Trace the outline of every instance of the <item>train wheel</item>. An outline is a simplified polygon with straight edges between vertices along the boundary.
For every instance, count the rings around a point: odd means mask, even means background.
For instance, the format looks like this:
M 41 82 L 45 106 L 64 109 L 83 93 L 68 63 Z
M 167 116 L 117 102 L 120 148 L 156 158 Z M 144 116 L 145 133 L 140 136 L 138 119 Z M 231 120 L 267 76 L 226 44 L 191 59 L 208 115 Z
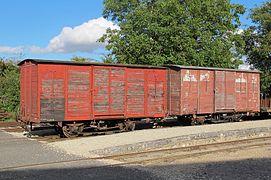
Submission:
M 135 122 L 131 121 L 126 121 L 128 122 L 125 122 L 126 127 L 124 128 L 128 131 L 134 131 L 136 126 Z
M 118 123 L 118 126 L 119 130 L 122 130 L 120 131 L 124 130 L 125 124 L 123 123 Z
M 63 133 L 65 137 L 69 138 L 73 138 L 78 136 L 80 132 L 79 133 L 79 128 L 74 126 L 64 125 L 62 128 Z

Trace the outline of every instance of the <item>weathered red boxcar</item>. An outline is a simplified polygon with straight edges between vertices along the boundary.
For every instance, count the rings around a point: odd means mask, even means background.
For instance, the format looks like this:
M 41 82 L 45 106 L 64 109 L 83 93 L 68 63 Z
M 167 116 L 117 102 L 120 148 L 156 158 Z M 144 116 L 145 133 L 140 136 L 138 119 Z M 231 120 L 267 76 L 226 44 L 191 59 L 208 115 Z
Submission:
M 267 94 L 262 93 L 261 95 L 260 102 L 261 111 L 261 115 L 266 116 L 270 116 L 271 114 L 271 99 L 269 95 Z
M 54 123 L 64 130 L 65 135 L 70 136 L 76 134 L 82 130 L 85 125 L 91 128 L 105 129 L 118 127 L 121 128 L 133 128 L 134 125 L 128 122 L 141 118 L 164 118 L 166 114 L 166 92 L 167 88 L 166 77 L 167 72 L 165 67 L 130 65 L 122 65 L 91 63 L 82 63 L 67 61 L 51 61 L 43 60 L 27 59 L 19 63 L 20 67 L 20 85 L 21 89 L 20 112 L 20 120 L 26 123 Z M 109 121 L 111 120 L 119 120 L 117 121 Z
M 260 72 L 255 70 L 246 70 L 228 69 L 214 68 L 171 65 L 168 71 L 168 114 L 172 116 L 177 116 L 183 120 L 188 119 L 197 122 L 202 122 L 207 119 L 214 120 L 235 120 L 246 114 L 260 112 Z
M 214 121 L 237 120 L 245 115 L 260 112 L 260 71 L 255 71 L 201 67 L 196 67 L 172 65 L 165 67 L 92 63 L 83 63 L 67 61 L 55 61 L 28 59 L 20 62 L 20 81 L 21 89 L 20 120 L 28 124 L 37 123 L 54 123 L 67 136 L 77 135 L 85 128 L 100 130 L 104 130 L 116 128 L 128 130 L 134 128 L 134 121 L 147 118 L 150 119 L 163 119 L 176 117 L 182 122 L 197 123 L 201 123 L 207 120 Z

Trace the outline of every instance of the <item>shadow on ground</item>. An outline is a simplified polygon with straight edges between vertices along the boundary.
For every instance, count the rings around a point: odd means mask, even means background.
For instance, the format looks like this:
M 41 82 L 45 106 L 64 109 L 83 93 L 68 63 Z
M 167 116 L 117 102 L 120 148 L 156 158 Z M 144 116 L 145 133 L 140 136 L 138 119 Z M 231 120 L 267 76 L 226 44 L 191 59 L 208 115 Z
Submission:
M 53 135 L 58 135 L 58 134 L 55 130 L 54 128 L 45 128 L 41 129 L 37 129 L 32 131 L 27 134 L 30 134 L 32 136 L 43 136 L 41 137 Z
M 71 166 L 63 168 L 63 166 L 55 168 L 50 167 L 42 169 L 14 170 L 4 171 L 0 172 L 0 180 L 16 179 L 45 180 L 45 179 L 56 180 L 64 179 L 67 180 L 77 180 L 92 179 L 99 180 L 112 179 L 125 180 L 129 179 L 133 180 L 148 179 L 167 179 L 165 180 L 174 179 L 227 179 L 231 180 L 242 179 L 249 180 L 266 179 L 271 179 L 271 159 L 247 159 L 249 160 L 206 163 L 180 165 L 154 166 L 125 167 L 117 166 L 96 167 L 86 166 L 78 167 L 79 163 L 76 164 L 77 167 Z

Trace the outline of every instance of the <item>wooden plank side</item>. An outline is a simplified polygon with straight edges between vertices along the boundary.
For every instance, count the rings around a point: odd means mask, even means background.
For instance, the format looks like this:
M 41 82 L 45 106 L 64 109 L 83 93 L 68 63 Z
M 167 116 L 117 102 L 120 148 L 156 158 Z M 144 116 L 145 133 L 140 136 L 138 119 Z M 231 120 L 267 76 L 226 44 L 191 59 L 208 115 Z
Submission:
M 49 121 L 62 121 L 64 120 L 65 108 L 65 95 L 64 76 L 65 78 L 64 71 L 64 66 L 56 65 L 42 65 L 40 69 L 41 83 L 40 107 L 40 120 L 44 122 Z
M 98 115 L 109 114 L 109 87 L 110 89 L 109 80 L 109 75 L 110 69 L 105 67 L 95 67 L 95 66 L 93 67 L 94 73 L 94 115 Z
M 67 66 L 66 72 L 67 82 L 67 93 L 66 118 L 64 119 L 71 120 L 86 120 L 90 119 L 91 113 L 90 88 L 90 68 L 86 66 Z
M 254 111 L 259 112 L 260 112 L 260 92 L 261 94 L 260 89 L 260 73 L 256 74 L 254 74 L 254 82 L 253 80 L 254 84 L 253 82 L 254 86 L 254 93 L 255 107 Z
M 215 71 L 215 109 L 216 113 L 217 111 L 219 112 L 224 110 L 225 108 L 225 71 Z
M 127 116 L 133 117 L 134 116 L 144 116 L 144 112 L 145 96 L 144 90 L 145 78 L 145 73 L 144 69 L 142 69 L 136 68 L 138 69 L 127 68 L 127 93 L 126 101 L 127 107 Z
M 169 94 L 168 99 L 168 108 L 169 112 L 167 112 L 171 115 L 178 115 L 180 114 L 181 96 L 181 80 L 180 71 L 169 69 L 171 70 L 168 70 L 168 90 Z
M 25 106 L 26 104 L 25 108 L 26 116 L 27 121 L 30 121 L 31 117 L 31 62 L 26 62 L 25 67 Z
M 20 117 L 24 122 L 26 119 L 26 103 L 25 88 L 26 84 L 25 86 L 25 62 L 24 64 L 20 66 Z
M 196 70 L 191 70 L 183 69 L 185 70 L 181 70 L 181 114 L 197 114 L 198 110 L 198 84 L 199 72 Z
M 248 89 L 247 100 L 248 108 L 247 110 L 251 112 L 259 112 L 260 108 L 259 106 L 260 102 L 259 81 L 259 74 L 253 73 L 248 73 Z
M 125 91 L 125 69 L 123 68 L 117 67 L 119 68 L 111 68 L 110 77 L 110 113 L 115 115 L 116 114 L 123 115 L 125 114 L 124 110 L 125 98 L 124 99 Z
M 247 110 L 247 74 L 242 72 L 236 72 L 236 77 L 235 81 L 236 87 L 236 111 L 239 112 L 246 112 Z
M 31 121 L 34 122 L 39 122 L 38 111 L 38 69 L 37 65 L 33 64 L 31 66 Z
M 214 107 L 214 71 L 202 70 L 200 70 L 199 87 L 199 109 L 198 113 L 201 114 L 209 113 L 213 113 Z
M 225 109 L 231 111 L 235 111 L 236 107 L 236 103 L 235 82 L 235 78 L 236 74 L 235 72 L 227 71 L 225 73 Z
M 164 100 L 165 78 L 165 71 L 161 70 L 149 69 L 151 70 L 146 70 L 147 74 L 147 92 L 144 93 L 147 93 L 147 109 L 146 116 L 153 117 L 157 117 L 164 116 L 164 108 L 165 104 Z
M 155 103 L 156 114 L 154 116 L 158 117 L 165 116 L 166 110 L 165 112 L 166 106 L 165 108 L 166 104 L 165 98 L 166 94 L 165 89 L 166 91 L 166 72 L 163 70 L 155 70 L 155 71 L 158 75 L 156 77 L 156 105 Z

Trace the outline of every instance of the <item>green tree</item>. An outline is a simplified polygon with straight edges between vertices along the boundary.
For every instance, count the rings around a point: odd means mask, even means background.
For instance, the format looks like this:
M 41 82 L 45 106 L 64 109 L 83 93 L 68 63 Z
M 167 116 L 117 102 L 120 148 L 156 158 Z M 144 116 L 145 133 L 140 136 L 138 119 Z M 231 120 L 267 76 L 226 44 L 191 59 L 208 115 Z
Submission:
M 0 58 L 0 110 L 8 112 L 16 113 L 18 111 L 19 107 L 19 98 L 20 94 L 19 81 L 19 68 L 16 63 L 16 62 Z
M 117 63 L 140 64 L 150 64 L 154 65 L 171 64 L 192 65 L 218 67 L 232 67 L 237 65 L 243 51 L 244 42 L 240 34 L 236 33 L 240 25 L 239 16 L 245 12 L 244 6 L 236 4 L 231 4 L 230 1 L 220 0 L 120 0 L 104 0 L 104 17 L 110 19 L 119 25 L 120 30 L 114 30 L 108 29 L 106 34 L 99 40 L 102 42 L 107 42 L 106 48 L 111 51 L 108 56 L 110 60 Z
M 78 56 L 75 56 L 71 58 L 72 61 L 79 62 L 89 62 L 95 59 L 90 58 L 86 58 Z
M 116 63 L 112 55 L 106 55 L 108 54 L 104 55 L 101 57 L 101 61 L 104 63 L 109 63 L 113 64 Z
M 271 0 L 261 5 L 260 7 L 253 8 L 251 11 L 250 17 L 255 25 L 248 28 L 245 32 L 245 40 L 246 44 L 245 49 L 247 56 L 247 61 L 252 64 L 258 69 L 262 71 L 261 78 L 261 88 L 262 92 L 265 92 L 271 94 Z

